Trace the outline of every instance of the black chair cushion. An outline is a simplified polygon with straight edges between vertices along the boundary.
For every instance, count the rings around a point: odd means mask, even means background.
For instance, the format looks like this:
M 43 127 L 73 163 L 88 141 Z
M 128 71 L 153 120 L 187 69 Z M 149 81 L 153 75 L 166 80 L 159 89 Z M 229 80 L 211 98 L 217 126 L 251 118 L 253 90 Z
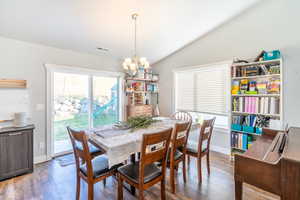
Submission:
M 175 152 L 174 159 L 177 160 L 184 154 L 180 151 L 178 150 L 177 150 Z M 172 150 L 169 150 L 167 158 L 168 158 L 167 162 L 170 163 L 170 151 Z
M 91 143 L 88 143 L 89 149 L 90 154 L 94 155 L 102 152 L 102 151 Z M 75 140 L 75 144 L 78 149 L 82 151 L 83 151 L 83 147 L 81 143 L 80 142 L 76 142 Z
M 95 157 L 92 161 L 93 170 L 93 174 L 94 178 L 101 176 L 108 172 L 112 170 L 116 170 L 117 168 L 117 167 L 121 166 L 121 164 L 113 166 L 114 167 L 109 168 L 108 161 L 108 159 L 106 155 L 103 155 Z M 80 166 L 80 169 L 83 174 L 87 176 L 87 168 L 86 164 L 84 164 Z
M 174 159 L 177 160 L 184 154 L 180 151 L 178 150 L 177 150 L 175 152 Z
M 94 144 L 89 143 L 89 151 L 92 155 L 97 154 L 102 152 L 100 149 L 93 145 Z
M 130 180 L 136 183 L 138 183 L 139 179 L 139 162 L 134 163 L 130 164 L 118 168 L 118 172 L 126 177 Z M 152 180 L 156 178 L 162 174 L 161 170 L 154 164 L 148 164 L 150 165 L 146 165 L 144 169 L 144 183 L 150 182 Z
M 177 160 L 184 154 L 179 150 L 176 150 L 175 153 L 174 157 L 176 161 Z M 167 164 L 168 167 L 170 163 L 170 153 L 171 149 L 169 149 L 167 156 L 167 162 L 168 166 Z M 162 166 L 162 161 L 159 161 L 155 164 L 160 167 Z

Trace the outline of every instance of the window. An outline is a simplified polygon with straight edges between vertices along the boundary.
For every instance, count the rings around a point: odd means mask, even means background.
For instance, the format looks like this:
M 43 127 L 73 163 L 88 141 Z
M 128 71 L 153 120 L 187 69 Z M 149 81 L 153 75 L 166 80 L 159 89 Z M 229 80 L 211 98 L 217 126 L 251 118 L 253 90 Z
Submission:
M 191 112 L 194 119 L 202 120 L 208 118 L 215 116 L 217 117 L 216 122 L 216 126 L 228 128 L 228 111 L 229 85 L 229 64 L 214 64 L 206 66 L 201 66 L 175 71 L 175 111 L 181 110 Z

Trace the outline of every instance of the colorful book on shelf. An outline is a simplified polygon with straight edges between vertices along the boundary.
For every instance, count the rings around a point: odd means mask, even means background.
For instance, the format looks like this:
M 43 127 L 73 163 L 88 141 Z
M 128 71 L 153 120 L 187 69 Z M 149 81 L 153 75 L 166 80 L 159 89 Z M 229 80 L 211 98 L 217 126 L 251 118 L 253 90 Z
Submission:
M 266 97 L 262 97 L 260 100 L 260 109 L 259 113 L 262 114 L 264 113 L 264 98 Z
M 239 100 L 239 110 L 237 111 L 242 112 L 244 111 L 243 107 L 244 109 L 244 97 L 240 97 Z
M 264 105 L 265 103 L 264 107 L 265 109 L 264 110 L 264 114 L 269 114 L 269 98 L 267 97 L 265 97 L 265 100 Z
M 247 134 L 242 134 L 242 148 L 245 150 L 247 150 Z
M 249 97 L 250 99 L 250 113 L 254 113 L 254 109 L 255 105 L 253 104 L 256 103 L 252 100 L 254 100 L 254 97 Z
M 246 112 L 252 113 L 252 97 L 247 97 L 248 99 L 248 111 Z
M 255 98 L 255 113 L 258 113 L 259 111 L 259 102 L 260 98 Z
M 249 112 L 249 98 L 247 97 L 245 97 L 245 112 Z

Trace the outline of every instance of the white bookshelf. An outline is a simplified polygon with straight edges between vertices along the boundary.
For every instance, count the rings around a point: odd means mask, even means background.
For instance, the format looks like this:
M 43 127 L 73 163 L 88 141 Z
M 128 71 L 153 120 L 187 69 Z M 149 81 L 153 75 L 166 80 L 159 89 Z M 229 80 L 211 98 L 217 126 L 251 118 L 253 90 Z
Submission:
M 230 115 L 230 124 L 232 124 L 232 117 L 235 116 L 239 116 L 244 115 L 242 116 L 252 115 L 270 117 L 271 119 L 280 120 L 280 123 L 283 129 L 284 122 L 283 115 L 283 95 L 284 91 L 283 82 L 283 67 L 282 58 L 273 60 L 265 61 L 254 62 L 244 63 L 233 63 L 232 66 L 232 70 L 237 68 L 241 68 L 253 66 L 257 66 L 258 67 L 262 65 L 279 65 L 280 67 L 280 73 L 278 74 L 273 74 L 259 75 L 251 76 L 233 77 L 232 74 L 236 74 L 235 73 L 231 73 L 231 83 L 232 85 L 233 81 L 240 81 L 244 79 L 246 79 L 250 81 L 255 81 L 263 79 L 268 80 L 274 78 L 279 79 L 280 81 L 280 93 L 278 94 L 232 94 L 231 91 L 230 92 L 231 96 L 230 109 L 231 110 Z M 239 98 L 241 97 L 259 97 L 260 99 L 263 97 L 274 97 L 279 98 L 279 113 L 277 114 L 263 113 L 256 113 L 233 111 L 233 102 L 234 98 Z M 260 137 L 261 135 L 262 134 L 249 132 L 241 130 L 231 130 L 230 136 L 231 134 L 231 140 L 232 138 L 232 134 L 233 132 L 237 134 L 244 134 L 251 135 L 251 137 Z M 231 144 L 231 151 L 234 152 L 236 151 L 241 152 L 245 151 L 244 149 L 237 147 L 232 146 L 232 142 Z M 230 89 L 231 90 L 232 86 Z

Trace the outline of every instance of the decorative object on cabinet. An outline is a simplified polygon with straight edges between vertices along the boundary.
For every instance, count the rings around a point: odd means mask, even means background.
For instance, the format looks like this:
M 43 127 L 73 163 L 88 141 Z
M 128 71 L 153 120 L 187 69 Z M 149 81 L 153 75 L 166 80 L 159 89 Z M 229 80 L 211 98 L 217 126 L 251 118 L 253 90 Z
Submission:
M 131 106 L 133 105 L 128 105 L 127 108 L 127 118 L 131 117 L 144 116 L 152 116 L 153 114 L 153 109 L 152 105 L 137 105 Z

